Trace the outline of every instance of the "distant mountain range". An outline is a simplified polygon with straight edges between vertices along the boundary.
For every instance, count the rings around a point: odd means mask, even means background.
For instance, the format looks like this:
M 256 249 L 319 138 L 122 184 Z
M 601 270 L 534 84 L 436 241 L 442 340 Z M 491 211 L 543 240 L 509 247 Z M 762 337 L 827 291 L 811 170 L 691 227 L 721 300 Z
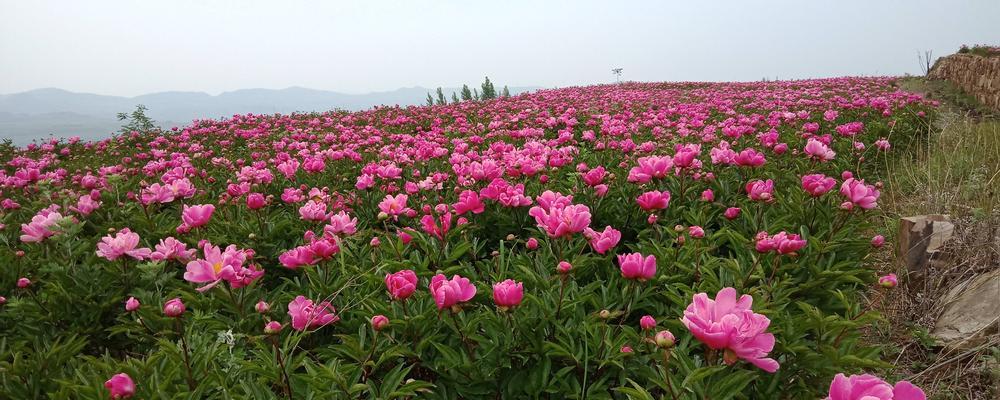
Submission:
M 349 94 L 298 87 L 283 89 L 244 89 L 213 95 L 201 92 L 161 92 L 131 97 L 111 96 L 73 92 L 53 88 L 39 89 L 20 93 L 0 95 L 0 138 L 11 138 L 15 144 L 24 145 L 35 139 L 43 139 L 50 136 L 59 137 L 79 136 L 88 140 L 108 137 L 122 125 L 116 119 L 117 112 L 131 112 L 140 103 L 148 108 L 147 114 L 162 128 L 188 125 L 193 119 L 226 118 L 236 114 L 257 113 L 265 114 L 320 111 L 339 109 L 357 111 L 380 105 L 399 106 L 419 105 L 424 103 L 427 93 L 436 90 L 421 87 L 403 88 L 391 91 L 362 94 Z M 516 94 L 539 89 L 538 87 L 510 87 L 510 93 Z M 449 99 L 452 92 L 459 92 L 460 88 L 443 88 L 444 92 Z

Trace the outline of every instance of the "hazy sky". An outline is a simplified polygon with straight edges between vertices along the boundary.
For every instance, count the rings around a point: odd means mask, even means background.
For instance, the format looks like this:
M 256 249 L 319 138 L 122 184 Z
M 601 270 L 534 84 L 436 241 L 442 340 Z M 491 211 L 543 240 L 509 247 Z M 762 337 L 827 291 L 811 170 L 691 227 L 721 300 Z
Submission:
M 169 90 L 218 92 L 244 88 L 279 88 L 297 86 L 356 93 L 412 86 L 437 87 L 480 82 L 485 73 L 498 85 L 551 87 L 614 81 L 610 68 L 623 67 L 625 79 L 642 81 L 735 80 L 919 73 L 917 52 L 931 48 L 936 56 L 953 53 L 962 43 L 1000 43 L 1000 0 L 820 1 L 407 1 L 64 1 L 0 0 L 0 94 L 49 87 L 104 94 L 130 95 Z

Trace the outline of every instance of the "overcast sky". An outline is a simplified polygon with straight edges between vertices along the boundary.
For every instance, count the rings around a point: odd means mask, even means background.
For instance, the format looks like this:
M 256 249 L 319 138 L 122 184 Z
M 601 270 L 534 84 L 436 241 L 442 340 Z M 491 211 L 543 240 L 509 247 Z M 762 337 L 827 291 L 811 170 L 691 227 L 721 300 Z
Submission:
M 953 53 L 962 43 L 1000 43 L 1000 0 L 820 1 L 383 1 L 64 1 L 0 0 L 0 94 L 49 87 L 102 94 L 129 95 L 171 90 L 219 92 L 243 88 L 279 88 L 297 86 L 353 93 L 387 90 L 412 86 L 437 87 L 480 82 L 485 73 L 498 85 L 554 87 L 614 81 L 610 68 L 623 67 L 623 79 L 645 81 L 715 81 L 867 75 L 897 75 L 920 72 L 916 52 L 933 49 L 935 56 Z

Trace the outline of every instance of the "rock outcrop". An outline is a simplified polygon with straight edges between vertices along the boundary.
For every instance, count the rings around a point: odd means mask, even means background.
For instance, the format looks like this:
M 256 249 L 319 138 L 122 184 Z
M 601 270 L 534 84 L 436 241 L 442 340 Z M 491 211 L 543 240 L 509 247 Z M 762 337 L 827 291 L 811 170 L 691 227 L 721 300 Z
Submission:
M 939 58 L 931 69 L 928 76 L 933 79 L 940 79 L 947 80 L 957 85 L 964 91 L 977 99 L 980 103 L 993 110 L 1000 111 L 1000 57 L 994 56 L 983 56 L 972 54 L 959 54 Z

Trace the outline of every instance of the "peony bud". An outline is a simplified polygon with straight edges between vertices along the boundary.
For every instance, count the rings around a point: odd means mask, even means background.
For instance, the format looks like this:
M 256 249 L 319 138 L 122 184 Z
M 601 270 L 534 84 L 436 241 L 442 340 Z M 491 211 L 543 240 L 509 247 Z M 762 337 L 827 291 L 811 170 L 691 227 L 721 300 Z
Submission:
M 650 315 L 644 315 L 640 320 L 640 327 L 644 330 L 649 330 L 654 329 L 657 323 L 654 318 Z
M 703 228 L 699 226 L 692 226 L 688 228 L 689 234 L 692 238 L 703 238 L 705 234 L 705 233 Z
M 557 272 L 561 274 L 568 274 L 572 269 L 573 268 L 571 264 L 566 261 L 560 261 L 557 266 Z
M 376 315 L 371 318 L 371 322 L 372 328 L 376 331 L 380 331 L 387 327 L 390 321 L 386 316 L 382 315 Z
M 133 297 L 130 297 L 126 300 L 125 305 L 125 310 L 128 312 L 133 312 L 140 308 L 140 303 L 137 299 Z
M 32 283 L 28 278 L 22 277 L 17 280 L 16 285 L 19 288 L 24 289 L 29 287 Z
M 266 302 L 262 300 L 261 300 L 256 303 L 255 308 L 256 312 L 260 314 L 264 314 L 268 312 L 270 309 L 270 305 Z
M 878 281 L 879 285 L 886 288 L 894 288 L 898 285 L 898 281 L 896 275 L 892 273 L 881 277 L 880 277 Z
M 673 334 L 668 330 L 660 330 L 654 337 L 654 343 L 659 347 L 665 349 L 673 347 L 675 343 L 675 338 Z
M 711 189 L 706 189 L 706 190 L 702 192 L 701 197 L 703 201 L 708 202 L 713 202 L 715 198 L 714 193 Z
M 168 317 L 176 318 L 181 316 L 185 312 L 186 308 L 184 304 L 180 298 L 174 298 L 166 302 L 163 307 L 163 313 Z
M 871 245 L 876 248 L 879 248 L 883 246 L 885 242 L 885 240 L 884 236 L 880 235 L 875 235 L 871 240 Z
M 126 399 L 130 398 L 134 395 L 136 388 L 135 384 L 131 377 L 125 373 L 120 373 L 113 376 L 105 382 L 104 386 L 110 393 L 111 399 Z
M 264 333 L 269 335 L 273 335 L 278 333 L 282 330 L 283 326 L 280 322 L 276 321 L 270 321 L 265 324 L 264 329 Z

